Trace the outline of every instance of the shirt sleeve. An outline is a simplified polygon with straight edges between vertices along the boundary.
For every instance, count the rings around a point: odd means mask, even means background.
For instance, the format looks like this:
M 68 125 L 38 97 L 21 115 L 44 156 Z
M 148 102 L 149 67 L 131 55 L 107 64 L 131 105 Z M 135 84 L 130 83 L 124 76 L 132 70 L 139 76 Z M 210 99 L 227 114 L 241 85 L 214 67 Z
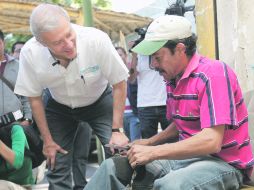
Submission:
M 12 149 L 15 155 L 14 163 L 13 166 L 15 169 L 19 169 L 23 165 L 24 159 L 24 155 L 25 147 L 28 146 L 27 143 L 26 137 L 22 127 L 18 125 L 14 125 L 12 128 L 11 134 L 12 144 Z
M 236 115 L 236 108 L 234 98 L 234 91 L 233 86 L 236 80 L 236 78 L 228 73 L 228 68 L 222 65 L 218 70 L 217 68 L 217 73 L 211 76 L 209 76 L 204 86 L 203 95 L 201 99 L 200 112 L 201 127 L 203 128 L 212 127 L 218 125 L 237 126 Z
M 34 54 L 32 58 L 32 53 L 30 49 L 27 47 L 23 48 L 25 49 L 22 48 L 20 56 L 19 70 L 14 92 L 17 94 L 28 97 L 34 97 L 41 96 L 43 89 L 42 85 L 40 83 L 37 78 L 35 68 L 34 70 L 35 66 L 36 59 L 34 59 L 35 55 Z
M 98 63 L 100 63 L 101 69 L 103 74 L 107 79 L 111 85 L 113 85 L 122 81 L 125 80 L 127 81 L 128 77 L 129 77 L 128 70 L 127 66 L 124 64 L 121 58 L 115 49 L 109 37 L 105 34 L 101 36 L 101 39 L 98 45 Z

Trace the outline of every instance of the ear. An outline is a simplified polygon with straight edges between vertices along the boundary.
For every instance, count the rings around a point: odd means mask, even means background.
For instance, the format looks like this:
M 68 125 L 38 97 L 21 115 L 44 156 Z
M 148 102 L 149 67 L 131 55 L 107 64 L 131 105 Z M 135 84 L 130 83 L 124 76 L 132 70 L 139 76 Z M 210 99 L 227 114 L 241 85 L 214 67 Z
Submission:
M 175 48 L 177 52 L 182 53 L 180 54 L 184 53 L 185 55 L 186 48 L 185 44 L 181 43 L 179 43 L 175 46 L 177 47 Z
M 36 40 L 44 46 L 47 47 L 47 46 L 43 41 L 41 38 L 35 37 Z

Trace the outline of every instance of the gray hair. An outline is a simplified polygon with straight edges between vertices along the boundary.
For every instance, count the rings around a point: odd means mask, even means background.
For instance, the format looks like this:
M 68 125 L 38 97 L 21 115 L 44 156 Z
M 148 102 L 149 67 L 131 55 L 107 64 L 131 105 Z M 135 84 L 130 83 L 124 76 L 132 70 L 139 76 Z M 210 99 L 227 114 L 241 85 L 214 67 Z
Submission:
M 59 20 L 62 18 L 66 18 L 66 20 L 70 22 L 70 18 L 66 10 L 65 10 L 61 7 L 60 6 L 46 3 L 45 3 L 38 5 L 32 12 L 32 13 L 30 17 L 30 29 L 32 33 L 35 37 L 36 39 L 40 39 L 40 33 L 45 32 L 51 31 L 59 26 Z

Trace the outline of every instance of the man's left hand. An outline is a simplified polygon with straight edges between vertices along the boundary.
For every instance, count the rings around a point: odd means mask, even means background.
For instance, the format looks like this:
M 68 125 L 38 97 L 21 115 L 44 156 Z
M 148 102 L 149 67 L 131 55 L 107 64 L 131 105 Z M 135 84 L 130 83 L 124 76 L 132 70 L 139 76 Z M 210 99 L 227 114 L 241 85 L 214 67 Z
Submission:
M 129 162 L 132 168 L 134 168 L 139 165 L 144 165 L 154 160 L 153 155 L 154 146 L 150 146 L 136 145 L 132 145 L 129 151 L 127 152 L 127 156 L 129 160 Z

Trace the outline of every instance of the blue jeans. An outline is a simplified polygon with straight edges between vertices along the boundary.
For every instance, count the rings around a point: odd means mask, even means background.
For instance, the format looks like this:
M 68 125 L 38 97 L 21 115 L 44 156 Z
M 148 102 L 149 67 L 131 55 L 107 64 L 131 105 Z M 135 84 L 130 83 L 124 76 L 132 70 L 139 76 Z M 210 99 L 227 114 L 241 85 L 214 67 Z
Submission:
M 68 154 L 64 155 L 59 153 L 56 156 L 56 163 L 54 171 L 49 169 L 47 175 L 47 179 L 49 183 L 49 190 L 57 190 L 59 189 L 64 190 L 68 190 L 72 189 L 71 169 L 72 163 L 72 159 L 81 158 L 83 155 L 76 155 L 81 152 L 74 148 L 85 148 L 83 144 L 77 146 L 76 135 L 79 129 L 78 124 L 82 121 L 87 123 L 92 128 L 94 132 L 98 137 L 103 145 L 108 144 L 112 133 L 111 131 L 112 125 L 113 105 L 112 90 L 109 86 L 99 99 L 94 103 L 88 106 L 73 109 L 61 104 L 60 104 L 51 98 L 48 102 L 46 109 L 46 115 L 49 129 L 54 141 L 64 149 L 68 151 Z M 106 157 L 111 156 L 109 148 L 105 148 L 106 153 Z M 81 137 L 84 138 L 91 138 L 86 136 Z M 74 166 L 74 173 L 75 171 L 75 164 Z M 82 142 L 83 143 L 85 139 L 83 139 Z M 73 146 L 75 142 L 75 147 Z
M 159 122 L 161 124 L 161 128 L 164 130 L 170 123 L 166 118 L 166 106 L 153 106 L 149 107 L 138 107 L 138 116 L 140 121 L 142 138 L 149 138 L 157 134 L 158 130 L 158 126 Z
M 126 135 L 130 140 L 131 141 L 135 141 L 133 140 L 139 139 L 141 138 L 140 123 L 138 117 L 133 114 L 133 112 L 129 113 L 124 113 L 124 131 Z
M 146 165 L 144 170 L 139 170 L 143 172 L 137 179 L 135 178 L 132 185 L 132 190 L 148 190 L 152 189 L 157 190 L 238 190 L 242 186 L 243 180 L 243 175 L 239 170 L 219 159 L 211 156 L 204 156 L 195 158 L 182 160 L 156 160 Z M 87 185 L 84 190 L 122 190 L 126 189 L 126 181 L 130 181 L 132 173 L 126 157 L 122 157 L 122 162 L 115 162 L 114 157 L 104 161 Z

